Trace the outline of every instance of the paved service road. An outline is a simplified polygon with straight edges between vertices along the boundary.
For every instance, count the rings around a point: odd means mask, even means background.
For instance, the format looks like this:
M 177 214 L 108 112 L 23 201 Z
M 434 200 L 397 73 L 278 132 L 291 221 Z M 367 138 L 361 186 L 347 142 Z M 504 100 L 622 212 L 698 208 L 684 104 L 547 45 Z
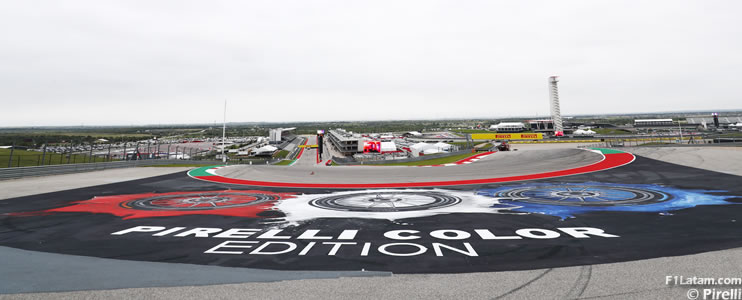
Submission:
M 641 147 L 621 148 L 624 150 L 650 158 L 687 166 L 742 176 L 742 147 L 727 147 L 723 146 L 713 147 L 706 146 L 700 147 L 683 146 L 685 147 Z
M 185 172 L 194 168 L 182 167 L 139 167 L 135 168 L 128 168 L 69 174 L 50 176 L 5 180 L 0 181 L 0 200 L 11 198 L 73 189 L 96 185 L 115 183 L 168 174 Z

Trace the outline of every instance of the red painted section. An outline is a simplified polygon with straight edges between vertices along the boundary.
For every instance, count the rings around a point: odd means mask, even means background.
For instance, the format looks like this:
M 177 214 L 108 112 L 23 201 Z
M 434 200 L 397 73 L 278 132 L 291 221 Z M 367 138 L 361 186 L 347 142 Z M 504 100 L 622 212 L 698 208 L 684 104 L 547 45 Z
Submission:
M 440 181 L 430 182 L 394 183 L 349 183 L 345 184 L 341 183 L 335 183 L 331 184 L 323 183 L 301 183 L 257 181 L 229 178 L 218 176 L 198 176 L 193 178 L 214 182 L 243 185 L 273 187 L 310 188 L 395 188 L 418 187 L 428 187 L 462 185 L 481 184 L 500 183 L 529 180 L 542 179 L 567 176 L 600 171 L 622 166 L 630 163 L 635 159 L 634 155 L 627 153 L 617 153 L 613 154 L 605 154 L 604 159 L 591 165 L 569 169 L 535 174 L 504 177 L 463 180 Z
M 213 207 L 208 203 L 197 204 L 197 208 L 202 209 L 181 210 L 177 209 L 183 207 L 194 208 L 193 203 L 180 203 L 175 200 L 178 196 L 187 197 L 201 193 L 235 193 L 235 191 L 226 190 L 222 191 L 181 192 L 161 193 L 151 193 L 95 197 L 89 200 L 77 201 L 68 206 L 36 212 L 16 213 L 12 215 L 23 216 L 46 215 L 51 213 L 70 212 L 103 213 L 118 216 L 124 219 L 129 219 L 191 215 L 215 215 L 259 218 L 259 213 L 273 209 L 276 200 L 267 201 L 260 204 L 232 207 Z M 290 193 L 276 193 L 265 191 L 238 191 L 237 195 L 233 196 L 233 202 L 249 202 L 257 199 L 249 194 L 260 194 L 270 196 L 276 199 L 286 199 L 295 197 Z M 153 197 L 170 197 L 170 200 L 164 199 L 153 202 L 169 209 L 156 209 L 146 210 L 133 208 L 130 203 L 139 199 L 145 199 Z M 239 193 L 247 194 L 240 197 Z
M 491 154 L 496 153 L 494 152 L 485 152 L 467 158 L 459 161 L 455 162 L 455 164 L 462 164 L 465 162 L 471 161 L 471 160 L 485 156 Z

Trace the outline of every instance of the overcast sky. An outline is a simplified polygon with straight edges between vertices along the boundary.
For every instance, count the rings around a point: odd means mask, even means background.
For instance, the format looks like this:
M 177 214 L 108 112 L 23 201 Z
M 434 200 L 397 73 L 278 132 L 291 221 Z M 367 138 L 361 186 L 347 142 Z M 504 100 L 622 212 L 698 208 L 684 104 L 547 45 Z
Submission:
M 547 77 L 559 74 L 561 106 L 564 115 L 581 114 L 695 110 L 742 109 L 742 1 L 387 1 L 97 1 L 17 1 L 0 1 L 0 126 L 82 125 L 128 125 L 221 122 L 224 99 L 228 100 L 228 122 L 276 121 L 370 120 L 499 117 L 549 114 Z

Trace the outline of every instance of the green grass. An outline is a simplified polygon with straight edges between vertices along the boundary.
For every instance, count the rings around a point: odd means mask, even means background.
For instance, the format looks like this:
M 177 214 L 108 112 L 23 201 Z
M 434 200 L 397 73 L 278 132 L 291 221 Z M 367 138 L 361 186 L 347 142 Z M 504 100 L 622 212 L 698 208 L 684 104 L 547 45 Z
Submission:
M 11 167 L 18 167 L 37 166 L 41 164 L 41 159 L 43 156 L 42 152 L 21 150 L 15 149 L 13 152 L 12 162 Z M 68 154 L 60 154 L 49 152 L 47 152 L 43 165 L 48 165 L 67 164 L 69 159 L 69 164 L 78 163 L 86 163 L 90 161 L 87 154 L 74 154 L 68 158 Z M 10 158 L 11 149 L 0 149 L 0 168 L 4 168 L 8 167 L 8 161 Z M 105 157 L 95 157 L 91 162 L 103 162 L 108 161 Z
M 382 164 L 379 166 L 416 166 L 435 165 L 451 163 L 459 161 L 478 154 L 478 153 L 467 153 L 451 156 L 426 160 L 409 162 L 394 163 L 386 164 Z
M 281 161 L 273 165 L 288 165 L 292 163 L 294 161 L 292 160 L 285 160 Z
M 277 152 L 273 155 L 274 158 L 278 158 L 282 159 L 287 157 L 287 156 L 290 152 L 286 150 L 281 150 Z
M 195 163 L 193 164 L 172 164 L 160 165 L 142 166 L 145 167 L 205 167 L 210 165 L 212 164 L 201 164 Z
M 629 134 L 632 132 L 625 130 L 621 129 L 605 128 L 594 128 L 590 130 L 592 130 L 596 132 L 596 134 L 605 135 L 622 135 Z

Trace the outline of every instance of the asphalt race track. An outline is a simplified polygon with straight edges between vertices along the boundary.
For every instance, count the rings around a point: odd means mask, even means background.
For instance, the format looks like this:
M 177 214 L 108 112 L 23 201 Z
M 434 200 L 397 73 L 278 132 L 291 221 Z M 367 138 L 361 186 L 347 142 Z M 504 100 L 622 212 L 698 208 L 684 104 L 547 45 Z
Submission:
M 348 166 L 333 168 L 325 168 L 312 165 L 286 167 L 266 166 L 234 166 L 218 170 L 215 174 L 239 180 L 258 180 L 268 182 L 289 182 L 326 184 L 330 187 L 346 184 L 372 184 L 387 183 L 438 182 L 454 180 L 474 180 L 484 178 L 527 175 L 529 174 L 550 172 L 587 166 L 599 162 L 603 157 L 595 152 L 577 149 L 561 149 L 554 151 L 542 150 L 502 152 L 491 155 L 475 163 L 464 165 L 432 169 L 420 167 L 394 166 Z
M 360 270 L 384 273 L 459 273 L 524 270 L 603 264 L 699 253 L 741 247 L 739 220 L 742 210 L 742 177 L 679 165 L 612 150 L 593 151 L 568 149 L 556 151 L 537 150 L 495 154 L 473 164 L 438 168 L 401 167 L 247 166 L 199 169 L 137 180 L 0 200 L 0 244 L 6 253 L 24 250 L 65 255 L 80 260 L 111 258 L 119 260 L 255 269 L 342 272 L 317 277 L 356 276 Z M 201 284 L 240 282 L 213 280 Z

